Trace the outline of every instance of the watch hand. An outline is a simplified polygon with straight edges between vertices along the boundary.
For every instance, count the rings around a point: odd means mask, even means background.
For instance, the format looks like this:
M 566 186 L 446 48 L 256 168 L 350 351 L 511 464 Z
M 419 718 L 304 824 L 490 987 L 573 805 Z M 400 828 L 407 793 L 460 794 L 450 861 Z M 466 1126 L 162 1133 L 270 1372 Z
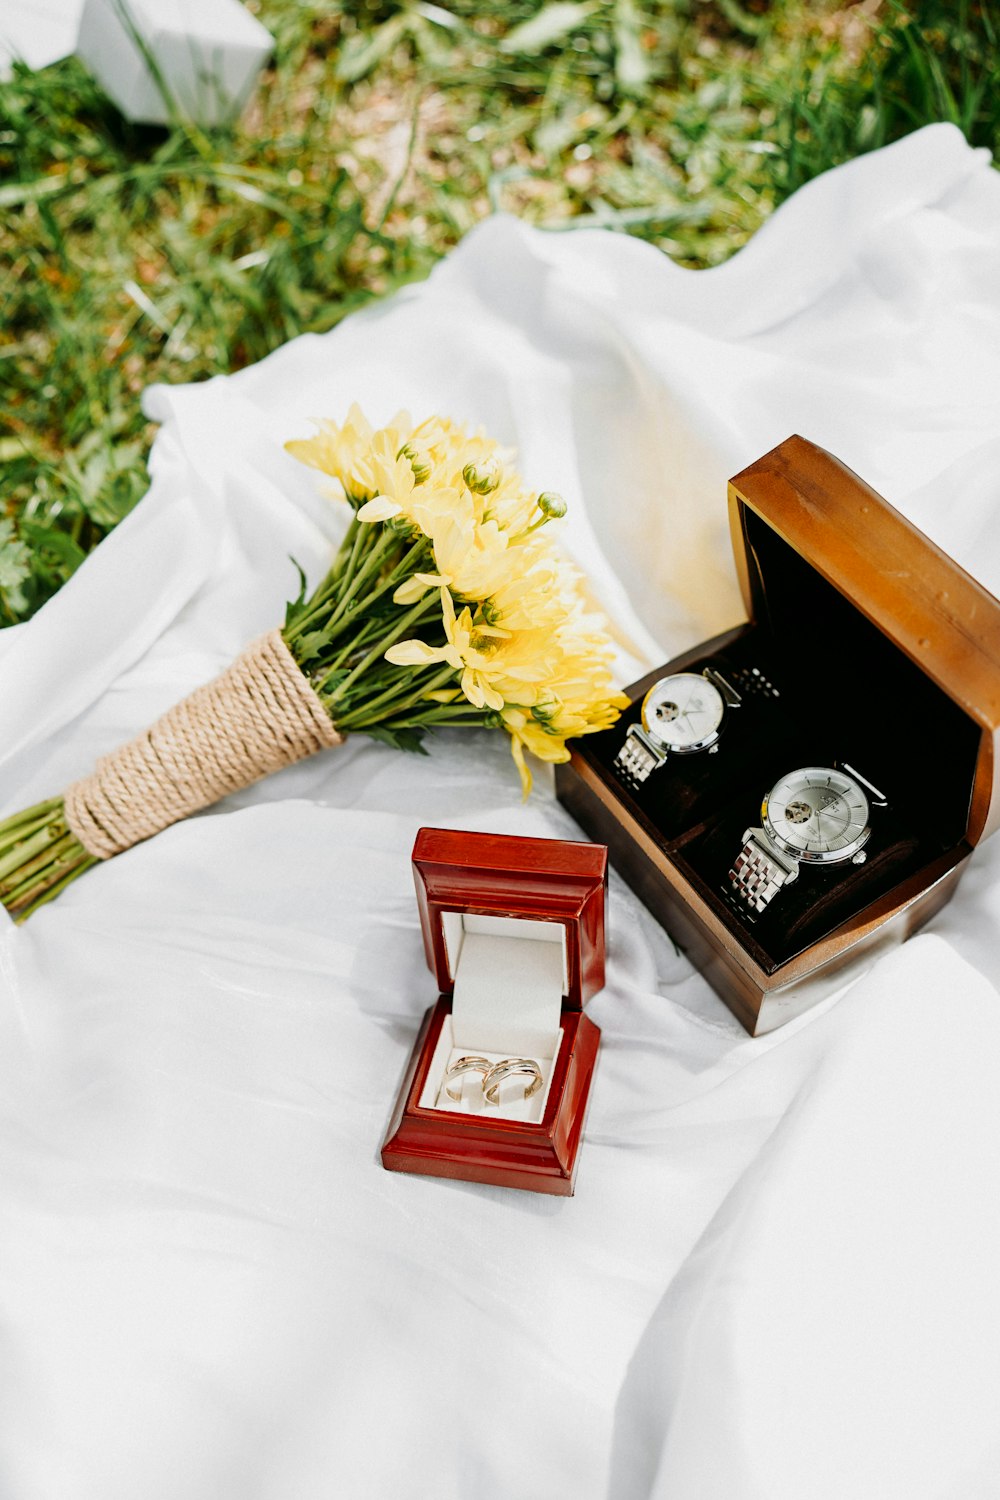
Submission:
M 822 814 L 817 809 L 817 824 L 820 834 L 824 833 L 822 821 L 822 816 L 830 816 L 832 820 L 830 826 L 826 831 L 828 837 L 838 836 L 846 830 L 848 820 L 836 817 L 833 809 L 824 809 Z

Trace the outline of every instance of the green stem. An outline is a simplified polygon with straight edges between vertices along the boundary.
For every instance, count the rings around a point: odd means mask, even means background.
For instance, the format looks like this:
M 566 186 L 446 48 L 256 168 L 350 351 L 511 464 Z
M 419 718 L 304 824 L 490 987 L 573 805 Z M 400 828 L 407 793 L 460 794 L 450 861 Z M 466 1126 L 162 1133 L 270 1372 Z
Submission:
M 358 520 L 356 511 L 354 511 L 337 551 L 328 576 L 331 581 L 340 578 L 344 574 L 349 559 L 353 554 L 358 537 L 362 530 L 361 524 Z
M 383 637 L 352 671 L 349 675 L 329 696 L 330 702 L 335 703 L 343 699 L 349 688 L 378 657 L 384 654 L 386 649 L 399 639 L 425 614 L 432 608 L 441 608 L 437 595 L 431 595 L 429 599 L 425 598 L 404 614 L 393 630 Z M 332 673 L 328 673 L 319 685 L 318 692 L 323 690 Z
M 324 661 L 309 673 L 309 680 L 315 691 L 320 691 L 319 685 L 342 668 L 349 659 L 372 638 L 379 636 L 384 626 L 384 619 L 370 620 L 332 657 Z
M 352 617 L 358 613 L 359 605 L 350 610 L 350 606 L 358 591 L 381 566 L 390 552 L 399 545 L 397 538 L 391 534 L 383 534 L 369 550 L 368 557 L 355 575 L 351 577 L 349 587 L 329 617 L 324 629 L 331 640 L 340 632 L 332 628 L 342 621 L 344 617 L 349 611 Z
M 485 727 L 485 710 L 477 710 L 471 704 L 468 709 L 454 709 L 447 715 L 438 716 L 432 713 L 423 714 L 409 719 L 384 719 L 379 727 L 394 730 L 408 728 L 444 728 L 453 727 L 478 728 Z M 356 732 L 366 732 L 363 728 Z M 454 717 L 457 713 L 463 717 Z
M 353 518 L 343 539 L 331 569 L 306 605 L 304 611 L 285 634 L 286 643 L 291 645 L 294 640 L 306 632 L 317 618 L 325 615 L 333 598 L 344 585 L 345 580 L 352 576 L 358 556 L 366 541 L 365 533 L 357 519 Z
M 65 824 L 61 821 L 50 823 L 22 843 L 0 860 L 0 881 L 38 854 L 50 848 L 54 840 L 63 836 L 66 831 Z
M 338 718 L 338 729 L 361 729 L 365 722 L 374 723 L 385 716 L 385 707 L 395 699 L 402 699 L 392 711 L 402 711 L 454 678 L 454 668 L 449 665 L 433 673 L 431 677 L 416 685 L 412 669 L 399 669 L 407 675 L 394 682 L 379 695 Z
M 25 822 L 7 834 L 0 834 L 0 854 L 4 855 L 23 846 L 26 841 L 38 832 L 51 824 L 54 813 L 48 813 L 29 822 Z
M 426 539 L 421 539 L 405 554 L 382 582 L 372 591 L 357 602 L 352 613 L 358 615 L 369 607 L 410 573 L 418 571 L 409 565 L 426 546 Z M 348 622 L 344 620 L 330 635 L 331 641 L 339 635 Z
M 0 839 L 5 839 L 7 834 L 19 828 L 23 825 L 34 821 L 43 822 L 52 812 L 61 811 L 62 803 L 62 797 L 57 797 L 36 804 L 17 813 L 0 822 Z
M 68 832 L 36 856 L 16 867 L 7 878 L 0 882 L 0 900 L 9 905 L 14 903 L 19 890 L 29 880 L 34 880 L 38 872 L 60 861 L 61 857 L 73 851 L 84 852 L 73 834 Z
M 41 893 L 38 897 L 22 910 L 18 911 L 15 919 L 18 924 L 22 924 L 42 906 L 53 899 L 88 869 L 100 862 L 97 858 L 88 855 L 61 878 L 57 883 Z
M 9 910 L 15 910 L 48 889 L 62 877 L 70 868 L 74 868 L 87 856 L 85 850 L 77 844 L 76 853 L 71 856 L 47 861 L 43 866 L 36 868 L 22 879 L 11 889 L 3 894 L 3 903 Z

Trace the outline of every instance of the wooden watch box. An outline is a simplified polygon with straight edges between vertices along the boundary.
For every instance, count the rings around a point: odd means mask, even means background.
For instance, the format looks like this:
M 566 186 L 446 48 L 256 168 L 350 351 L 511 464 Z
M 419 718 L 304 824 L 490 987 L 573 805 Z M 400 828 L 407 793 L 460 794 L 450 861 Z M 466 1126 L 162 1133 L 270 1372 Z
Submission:
M 974 845 L 996 827 L 1000 693 L 1000 603 L 837 459 L 800 437 L 792 437 L 730 481 L 729 503 L 734 552 L 749 621 L 679 656 L 631 686 L 632 706 L 612 729 L 574 743 L 570 763 L 556 767 L 557 794 L 588 833 L 608 845 L 610 859 L 752 1034 L 764 1033 L 792 1018 L 850 976 L 845 968 L 908 936 L 950 898 Z M 853 767 L 885 794 L 887 807 L 872 809 L 864 862 L 804 866 L 758 916 L 733 898 L 729 874 L 747 831 L 761 823 L 763 798 L 781 776 L 803 766 Z M 651 686 L 667 673 L 719 672 L 740 693 L 741 703 L 729 711 L 715 752 L 673 755 L 640 786 L 627 785 L 613 764 Z
M 583 1012 L 584 1002 L 604 986 L 607 849 L 598 845 L 423 827 L 416 837 L 412 859 L 426 957 L 441 994 L 425 1015 L 382 1148 L 382 1164 L 388 1169 L 564 1195 L 573 1193 L 577 1160 L 600 1034 Z M 543 1085 L 528 1099 L 522 1078 L 505 1082 L 495 1102 L 487 1101 L 477 1074 L 451 1083 L 460 1099 L 447 1097 L 444 1074 L 458 1058 L 470 1054 L 494 1063 L 508 1057 L 532 1059 L 540 1069 Z

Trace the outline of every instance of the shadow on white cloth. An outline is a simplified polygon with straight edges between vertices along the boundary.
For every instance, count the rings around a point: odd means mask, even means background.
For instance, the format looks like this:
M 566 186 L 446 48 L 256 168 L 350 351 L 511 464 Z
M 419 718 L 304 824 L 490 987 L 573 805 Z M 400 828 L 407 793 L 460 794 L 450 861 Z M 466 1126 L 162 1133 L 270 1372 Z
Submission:
M 421 822 L 572 838 L 576 828 L 545 782 L 525 807 L 502 736 L 453 732 L 413 759 L 359 738 L 256 786 L 90 873 L 21 930 L 0 919 L 0 1323 L 0 1490 L 20 1500 L 294 1500 L 603 1496 L 616 1417 L 632 1451 L 615 1462 L 617 1497 L 671 1496 L 812 1500 L 853 1455 L 850 1500 L 885 1500 L 889 1424 L 831 1395 L 827 1351 L 768 1338 L 767 1311 L 723 1284 L 734 1265 L 840 1358 L 850 1341 L 837 1306 L 860 1311 L 879 1340 L 857 1333 L 857 1390 L 897 1382 L 918 1413 L 906 1500 L 955 1500 L 987 1454 L 983 1412 L 1000 1409 L 1000 1322 L 977 1257 L 998 1247 L 979 1145 L 950 1174 L 928 1154 L 925 1182 L 947 1207 L 936 1221 L 919 1194 L 920 1160 L 907 1158 L 902 1111 L 924 1110 L 908 1073 L 937 1082 L 912 1139 L 947 1117 L 954 1144 L 990 1130 L 986 1058 L 994 1042 L 982 972 L 1000 978 L 1000 846 L 980 850 L 954 902 L 933 923 L 939 937 L 873 969 L 871 1014 L 861 991 L 753 1042 L 620 881 L 612 881 L 609 984 L 590 1009 L 604 1036 L 575 1199 L 564 1201 L 382 1173 L 377 1148 L 432 983 L 424 965 L 407 855 Z M 725 478 L 795 430 L 835 451 L 996 590 L 1000 564 L 995 518 L 1000 468 L 1000 178 L 952 127 L 934 127 L 809 185 L 731 263 L 707 273 L 680 271 L 653 248 L 609 233 L 543 234 L 502 218 L 481 225 L 429 279 L 321 337 L 301 338 L 236 377 L 148 393 L 148 412 L 161 422 L 149 495 L 32 622 L 0 636 L 0 795 L 5 812 L 63 786 L 277 621 L 296 580 L 290 553 L 317 579 L 345 517 L 281 444 L 356 399 L 377 419 L 401 407 L 466 417 L 518 446 L 529 483 L 564 491 L 571 507 L 567 542 L 620 628 L 622 679 L 741 617 L 727 534 Z M 942 1348 L 938 1407 L 966 1443 L 931 1431 L 925 1333 Z M 781 1278 L 762 1254 L 786 1224 L 798 1251 Z M 920 967 L 912 1015 L 881 991 Z M 833 1144 L 822 1136 L 850 1089 L 852 1116 Z M 783 1422 L 816 1445 L 815 1483 Z M 968 1333 L 968 1295 L 983 1284 L 980 1334 Z M 754 1382 L 753 1347 L 763 1338 L 770 1387 Z M 701 1448 L 726 1483 L 712 1491 L 699 1466 Z M 875 1213 L 872 1198 L 893 1173 L 900 1187 Z M 839 1203 L 836 1247 L 816 1235 Z M 934 1314 L 904 1304 L 907 1283 Z M 888 1285 L 894 1256 L 908 1280 Z

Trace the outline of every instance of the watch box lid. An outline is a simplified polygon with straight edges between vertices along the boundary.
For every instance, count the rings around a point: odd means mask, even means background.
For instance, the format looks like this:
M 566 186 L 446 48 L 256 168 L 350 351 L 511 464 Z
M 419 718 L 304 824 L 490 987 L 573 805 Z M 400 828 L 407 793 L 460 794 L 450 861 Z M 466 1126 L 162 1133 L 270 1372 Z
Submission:
M 751 621 L 782 620 L 790 630 L 810 631 L 807 596 L 803 593 L 801 576 L 781 565 L 782 549 L 771 544 L 776 537 L 842 595 L 974 721 L 981 731 L 970 801 L 968 841 L 974 844 L 1000 823 L 1000 602 L 867 484 L 832 455 L 800 436 L 792 436 L 734 477 L 729 484 L 730 518 L 736 564 L 745 604 Z M 816 638 L 822 649 L 813 668 L 820 675 L 837 659 L 828 635 L 823 641 L 818 624 Z M 933 742 L 934 728 L 927 726 L 928 743 Z
M 565 928 L 565 1008 L 578 1009 L 604 985 L 607 848 L 599 844 L 434 828 L 420 828 L 414 844 L 412 861 L 426 957 L 442 994 L 451 995 L 454 986 L 444 922 L 449 913 L 560 924 Z

